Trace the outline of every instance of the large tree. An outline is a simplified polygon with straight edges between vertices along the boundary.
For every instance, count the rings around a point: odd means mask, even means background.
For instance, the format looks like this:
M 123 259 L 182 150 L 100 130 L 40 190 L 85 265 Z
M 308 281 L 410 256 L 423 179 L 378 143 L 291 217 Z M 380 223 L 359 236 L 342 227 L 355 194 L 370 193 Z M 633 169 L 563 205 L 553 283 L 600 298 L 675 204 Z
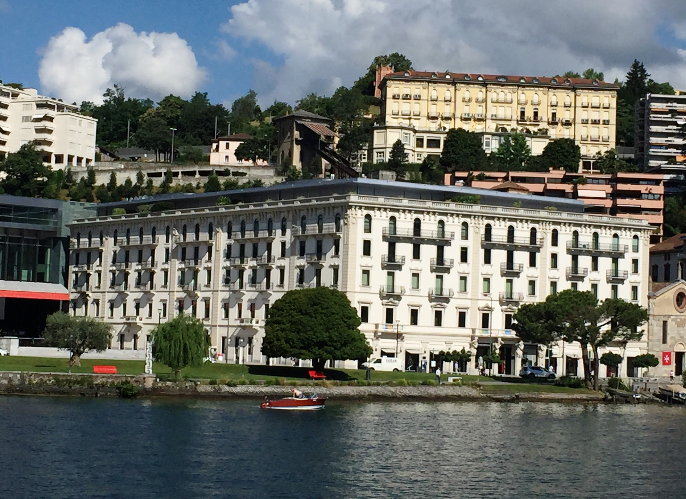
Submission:
M 599 159 L 596 161 L 594 166 L 602 173 L 607 174 L 622 172 L 638 172 L 638 167 L 635 165 L 624 160 L 619 157 L 614 149 L 610 149 L 601 155 Z
M 204 358 L 208 356 L 210 343 L 208 335 L 205 331 L 203 323 L 198 319 L 184 314 L 180 314 L 172 320 L 153 328 L 152 337 L 155 360 L 164 364 L 173 369 L 177 378 L 181 369 L 187 366 L 196 367 L 202 365 Z
M 551 167 L 556 168 L 562 168 L 568 172 L 578 172 L 581 158 L 580 148 L 572 138 L 561 138 L 550 141 L 545 147 L 540 157 L 541 166 L 546 169 Z
M 56 312 L 46 318 L 46 326 L 43 337 L 46 345 L 69 351 L 70 355 L 69 366 L 80 366 L 80 357 L 89 351 L 101 352 L 109 348 L 112 338 L 112 326 L 100 320 L 89 316 L 81 317 L 74 317 L 62 312 Z
M 51 172 L 50 167 L 43 164 L 41 151 L 37 150 L 33 142 L 22 145 L 17 152 L 8 154 L 4 162 L 0 162 L 0 171 L 4 173 L 5 177 L 0 181 L 0 185 L 5 194 L 20 196 L 33 197 L 42 196 L 44 187 Z
M 396 140 L 391 149 L 389 157 L 388 166 L 389 169 L 396 172 L 397 174 L 401 173 L 403 169 L 406 162 L 404 145 L 400 139 Z
M 448 132 L 444 142 L 444 146 L 440 158 L 440 165 L 447 171 L 467 171 L 480 170 L 487 166 L 487 155 L 483 149 L 481 136 L 475 133 L 462 129 L 451 129 Z
M 510 135 L 505 136 L 498 149 L 492 154 L 500 171 L 514 171 L 521 170 L 531 155 L 531 151 L 527 143 L 525 136 L 517 131 L 513 131 Z
M 270 309 L 270 313 L 265 325 L 265 334 L 261 352 L 268 357 L 286 357 L 304 359 L 312 359 L 314 368 L 320 371 L 327 360 L 340 360 L 368 358 L 372 351 L 363 334 L 359 331 L 360 319 L 345 294 L 337 290 L 323 287 L 309 289 L 295 290 L 289 291 L 276 301 Z
M 570 289 L 548 297 L 545 302 L 520 307 L 514 317 L 513 328 L 523 342 L 550 345 L 552 342 L 562 340 L 569 343 L 578 342 L 581 347 L 586 385 L 597 390 L 598 386 L 599 358 L 599 349 L 613 343 L 624 343 L 639 340 L 643 335 L 637 329 L 647 321 L 647 311 L 638 305 L 618 299 L 607 299 L 600 303 L 592 293 Z

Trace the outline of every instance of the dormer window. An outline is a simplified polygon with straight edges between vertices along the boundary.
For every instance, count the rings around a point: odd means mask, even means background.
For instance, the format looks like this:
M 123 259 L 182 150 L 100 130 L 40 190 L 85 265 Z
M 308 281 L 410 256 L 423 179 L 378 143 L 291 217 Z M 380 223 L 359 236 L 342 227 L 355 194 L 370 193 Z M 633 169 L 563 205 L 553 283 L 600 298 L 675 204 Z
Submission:
M 593 80 L 592 84 L 597 86 L 598 84 L 598 80 Z
M 407 71 L 405 71 L 404 76 L 409 77 L 410 75 L 411 74 Z
M 469 75 L 465 75 L 464 78 L 464 80 L 469 81 L 471 79 Z
M 478 81 L 482 81 L 484 80 L 483 76 L 479 75 L 477 78 Z
M 497 79 L 499 82 L 503 82 L 507 81 L 507 78 L 504 76 L 501 76 L 497 77 Z
M 551 81 L 552 84 L 557 84 L 558 82 L 556 78 L 552 78 Z
M 533 84 L 534 83 L 538 84 L 539 83 L 539 79 L 538 78 L 534 78 L 533 80 Z
M 526 81 L 527 80 L 523 77 L 519 79 L 520 83 L 525 83 Z
M 432 73 L 431 77 L 433 78 L 437 78 L 437 77 L 436 73 Z
M 446 79 L 450 79 L 451 77 L 450 73 L 448 72 L 446 72 L 445 77 Z
M 564 83 L 568 85 L 572 82 L 570 81 L 568 78 L 564 80 Z

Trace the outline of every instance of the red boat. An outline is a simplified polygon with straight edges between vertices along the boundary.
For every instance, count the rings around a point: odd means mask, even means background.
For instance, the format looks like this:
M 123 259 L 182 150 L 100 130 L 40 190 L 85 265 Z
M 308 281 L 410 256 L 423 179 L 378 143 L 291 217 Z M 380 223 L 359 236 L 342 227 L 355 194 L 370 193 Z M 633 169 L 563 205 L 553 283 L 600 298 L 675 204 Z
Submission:
M 314 410 L 323 409 L 327 397 L 320 397 L 315 394 L 309 397 L 290 397 L 279 399 L 270 400 L 266 399 L 261 403 L 260 407 L 264 409 L 287 410 Z

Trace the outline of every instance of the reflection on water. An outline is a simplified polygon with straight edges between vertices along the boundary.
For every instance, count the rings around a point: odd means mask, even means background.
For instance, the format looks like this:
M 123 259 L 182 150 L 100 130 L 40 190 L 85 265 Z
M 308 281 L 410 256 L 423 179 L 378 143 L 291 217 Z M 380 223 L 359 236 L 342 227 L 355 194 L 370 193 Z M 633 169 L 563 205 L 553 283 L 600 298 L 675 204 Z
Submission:
M 310 498 L 403 497 L 637 497 L 645 496 L 684 497 L 683 449 L 686 440 L 683 408 L 649 406 L 609 405 L 462 403 L 355 403 L 331 402 L 323 412 L 297 413 L 259 410 L 257 401 L 217 401 L 123 400 L 0 397 L 0 414 L 5 424 L 0 439 L 0 498 L 151 497 L 306 497 Z

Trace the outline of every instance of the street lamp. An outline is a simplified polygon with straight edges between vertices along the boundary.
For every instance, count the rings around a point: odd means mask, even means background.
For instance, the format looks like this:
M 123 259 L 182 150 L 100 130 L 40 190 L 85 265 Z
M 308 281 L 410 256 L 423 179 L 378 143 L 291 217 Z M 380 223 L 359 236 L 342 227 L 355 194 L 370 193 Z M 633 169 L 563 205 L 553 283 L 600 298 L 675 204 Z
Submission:
M 170 163 L 173 163 L 174 157 L 174 136 L 175 132 L 177 129 L 172 127 L 172 128 L 169 129 L 172 131 L 171 154 L 171 159 Z
M 396 350 L 395 355 L 397 360 L 399 353 L 399 320 L 396 320 Z

